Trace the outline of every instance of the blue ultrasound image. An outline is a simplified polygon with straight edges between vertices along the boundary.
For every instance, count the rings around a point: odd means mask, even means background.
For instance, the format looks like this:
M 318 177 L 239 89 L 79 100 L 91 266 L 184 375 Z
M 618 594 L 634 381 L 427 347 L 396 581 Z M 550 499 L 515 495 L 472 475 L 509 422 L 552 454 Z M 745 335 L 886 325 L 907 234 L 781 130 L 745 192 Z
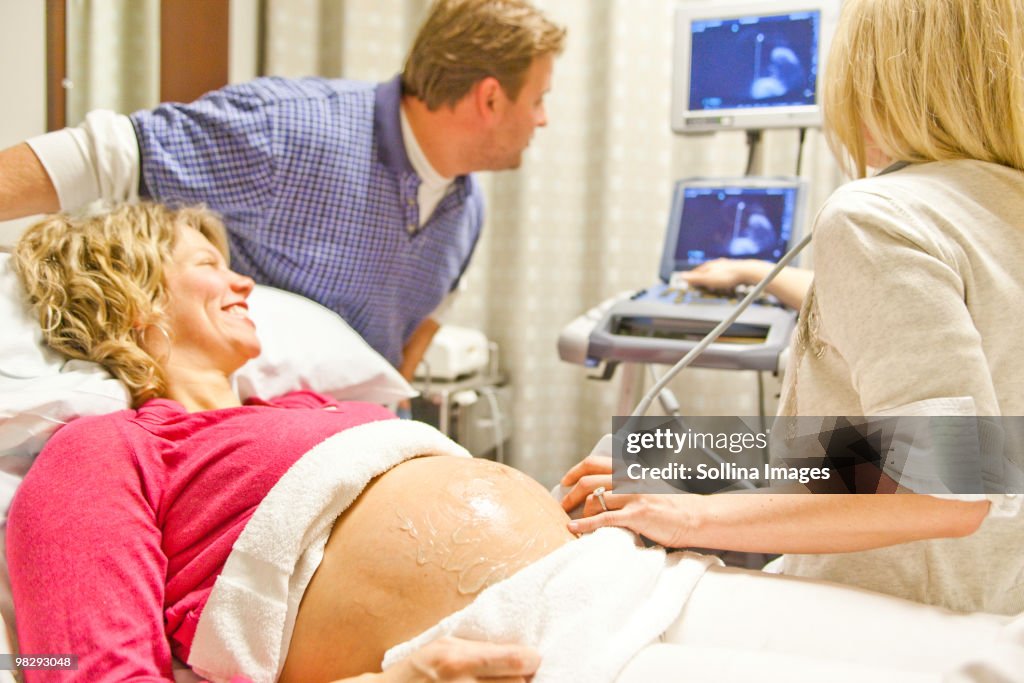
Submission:
M 817 46 L 820 11 L 792 14 L 709 21 L 694 21 L 691 27 L 690 100 L 690 110 L 710 110 L 761 107 L 812 105 L 816 104 Z
M 676 270 L 686 270 L 716 258 L 749 258 L 776 261 L 785 253 L 792 230 L 794 191 L 747 189 L 740 191 L 721 189 L 690 189 L 686 191 L 674 257 Z

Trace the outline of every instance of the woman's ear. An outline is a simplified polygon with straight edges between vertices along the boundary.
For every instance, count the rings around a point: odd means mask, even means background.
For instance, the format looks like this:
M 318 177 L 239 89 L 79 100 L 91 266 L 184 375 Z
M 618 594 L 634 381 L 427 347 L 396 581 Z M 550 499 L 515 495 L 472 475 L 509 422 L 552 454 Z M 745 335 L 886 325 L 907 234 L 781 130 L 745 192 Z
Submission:
M 170 335 L 165 326 L 158 322 L 149 322 L 133 327 L 133 336 L 137 345 L 159 363 L 166 363 L 170 358 L 172 347 L 172 341 Z
M 867 128 L 863 128 L 864 157 L 867 173 L 870 174 L 874 170 L 881 170 L 891 165 L 892 159 L 883 151 Z

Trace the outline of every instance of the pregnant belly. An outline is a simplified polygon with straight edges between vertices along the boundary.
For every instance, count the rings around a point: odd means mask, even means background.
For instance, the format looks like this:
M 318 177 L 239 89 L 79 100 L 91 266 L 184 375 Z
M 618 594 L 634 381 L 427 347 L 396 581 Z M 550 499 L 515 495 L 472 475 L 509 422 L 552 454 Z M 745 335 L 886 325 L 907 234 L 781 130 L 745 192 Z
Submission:
M 337 521 L 325 549 L 325 555 L 302 600 L 281 682 L 328 680 L 378 670 L 386 649 L 414 636 L 471 602 L 480 591 L 539 559 L 571 539 L 563 510 L 538 483 L 513 469 L 493 462 L 438 456 L 408 460 L 373 481 L 348 510 Z

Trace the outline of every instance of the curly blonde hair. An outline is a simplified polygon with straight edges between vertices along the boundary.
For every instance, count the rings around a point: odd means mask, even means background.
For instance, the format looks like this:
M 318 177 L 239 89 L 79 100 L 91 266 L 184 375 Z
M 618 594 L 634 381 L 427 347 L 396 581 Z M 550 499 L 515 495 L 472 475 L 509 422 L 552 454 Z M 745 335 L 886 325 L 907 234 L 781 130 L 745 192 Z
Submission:
M 37 313 L 46 344 L 68 357 L 100 363 L 128 387 L 135 407 L 166 392 L 166 377 L 160 362 L 140 346 L 140 334 L 152 325 L 162 325 L 167 298 L 164 271 L 175 245 L 177 226 L 193 227 L 201 233 L 228 259 L 226 231 L 218 218 L 204 207 L 172 208 L 153 203 L 126 205 L 107 213 L 91 216 L 54 215 L 30 227 L 16 244 L 12 263 Z
M 418 33 L 405 63 L 401 79 L 403 92 L 421 99 L 432 112 L 443 106 L 453 106 L 470 91 L 474 84 L 487 77 L 496 77 L 508 97 L 515 101 L 524 83 L 526 74 L 535 58 L 559 54 L 563 50 L 566 30 L 547 19 L 540 11 L 524 0 L 436 0 Z
M 866 134 L 891 161 L 917 162 L 960 159 L 977 159 L 1024 170 L 1024 0 L 846 0 L 826 70 L 824 105 L 828 142 L 850 176 L 865 177 L 867 167 Z

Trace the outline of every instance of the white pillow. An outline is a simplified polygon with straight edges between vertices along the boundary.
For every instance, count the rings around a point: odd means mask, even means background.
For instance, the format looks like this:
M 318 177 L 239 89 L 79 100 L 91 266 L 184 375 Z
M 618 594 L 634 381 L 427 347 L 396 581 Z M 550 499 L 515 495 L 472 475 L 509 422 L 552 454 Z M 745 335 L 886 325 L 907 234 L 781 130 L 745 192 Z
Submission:
M 78 416 L 104 413 L 122 409 L 128 405 L 128 391 L 97 364 L 75 361 L 69 361 L 43 344 L 41 331 L 10 262 L 10 254 L 0 254 L 0 320 L 6 321 L 0 329 L 0 455 L 35 455 L 45 441 L 59 426 Z M 8 471 L 7 464 L 0 458 L 0 471 Z M 4 504 L 0 509 L 0 520 L 7 511 Z
M 301 296 L 258 285 L 249 299 L 250 312 L 263 348 L 261 355 L 241 368 L 234 378 L 242 399 L 256 395 L 269 398 L 297 389 L 310 389 L 339 399 L 387 403 L 401 400 L 417 394 L 393 367 L 375 351 L 335 313 Z M 0 455 L 34 455 L 57 428 L 75 417 L 102 414 L 126 408 L 130 404 L 127 390 L 98 364 L 65 359 L 42 344 L 42 335 L 11 265 L 9 254 L 0 254 L 0 351 Z
M 296 389 L 309 389 L 341 400 L 392 403 L 418 395 L 394 367 L 371 347 L 336 313 L 300 295 L 265 286 L 257 286 L 248 299 L 250 317 L 255 324 L 262 349 L 260 355 L 243 366 L 234 376 L 236 386 L 243 399 L 253 396 L 271 398 Z

